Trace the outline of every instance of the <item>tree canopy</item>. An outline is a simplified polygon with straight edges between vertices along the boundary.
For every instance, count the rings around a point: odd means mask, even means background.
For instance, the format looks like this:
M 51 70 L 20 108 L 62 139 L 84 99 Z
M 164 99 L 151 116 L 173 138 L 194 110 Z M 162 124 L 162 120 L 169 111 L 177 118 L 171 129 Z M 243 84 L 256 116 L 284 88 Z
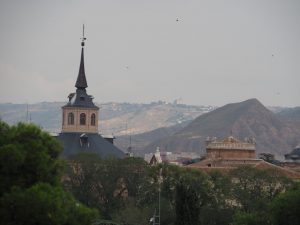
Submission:
M 45 183 L 38 183 L 25 190 L 15 186 L 9 193 L 5 193 L 0 200 L 0 224 L 6 225 L 11 224 L 20 224 L 51 225 L 79 225 L 91 223 L 91 218 L 97 218 L 99 212 L 89 209 L 78 202 L 68 193 L 58 186 L 54 187 Z
M 198 170 L 163 164 L 155 166 L 150 166 L 138 158 L 114 159 L 102 159 L 94 155 L 80 154 L 70 159 L 68 174 L 69 180 L 65 180 L 65 186 L 81 201 L 87 205 L 99 208 L 106 219 L 114 220 L 119 223 L 144 225 L 149 224 L 149 219 L 159 215 L 159 208 L 158 203 L 160 190 L 161 225 L 193 225 L 256 224 L 272 225 L 269 206 L 279 194 L 292 188 L 292 181 L 279 175 L 276 171 L 264 171 L 249 167 L 241 167 L 233 170 L 229 173 L 223 173 L 216 171 L 208 173 L 204 173 Z
M 28 124 L 20 123 L 14 126 L 9 126 L 0 120 L 0 219 L 0 224 L 10 225 L 29 224 L 43 225 L 52 224 L 63 225 L 90 224 L 92 220 L 98 217 L 98 212 L 88 208 L 80 203 L 70 194 L 64 191 L 61 186 L 61 181 L 63 169 L 63 162 L 59 159 L 59 155 L 62 150 L 61 145 L 51 136 L 33 124 Z
M 240 167 L 225 173 L 216 171 L 206 173 L 193 169 L 164 164 L 150 166 L 141 158 L 129 158 L 119 159 L 113 158 L 103 159 L 94 154 L 78 154 L 66 160 L 67 169 L 63 170 L 64 162 L 58 158 L 62 149 L 59 143 L 47 133 L 32 124 L 18 124 L 11 127 L 0 121 L 0 224 L 23 225 L 25 220 L 29 224 L 61 224 L 65 225 L 74 224 L 90 224 L 95 219 L 94 224 L 101 224 L 104 219 L 114 221 L 118 224 L 144 225 L 149 224 L 149 219 L 158 215 L 160 209 L 161 225 L 248 225 L 266 225 L 299 224 L 299 202 L 300 196 L 299 187 L 289 179 L 282 177 L 274 170 L 261 170 L 251 167 Z M 96 211 L 85 206 L 96 208 Z M 160 198 L 160 207 L 157 202 Z
M 300 185 L 296 186 L 296 187 L 284 193 L 282 193 L 276 197 L 274 201 L 272 202 L 270 207 L 271 215 L 271 220 L 274 225 L 289 225 L 300 224 L 300 214 L 299 216 L 300 208 Z
M 63 169 L 63 162 L 57 158 L 62 150 L 61 145 L 52 137 L 48 133 L 44 132 L 39 128 L 32 124 L 27 124 L 19 123 L 18 125 L 10 127 L 5 123 L 0 121 L 0 190 L 0 194 L 9 191 L 11 187 L 16 186 L 27 188 L 39 182 L 43 182 L 55 185 L 60 183 L 60 180 Z

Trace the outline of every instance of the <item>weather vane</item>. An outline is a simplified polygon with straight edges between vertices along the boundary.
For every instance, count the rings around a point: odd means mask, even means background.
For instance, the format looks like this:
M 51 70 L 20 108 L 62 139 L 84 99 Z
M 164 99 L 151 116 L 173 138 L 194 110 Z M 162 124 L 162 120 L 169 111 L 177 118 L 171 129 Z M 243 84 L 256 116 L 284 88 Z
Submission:
M 82 39 L 81 46 L 84 46 L 85 44 L 85 42 L 84 42 L 86 39 L 84 33 L 84 31 L 85 27 L 83 23 L 83 31 L 81 41 Z

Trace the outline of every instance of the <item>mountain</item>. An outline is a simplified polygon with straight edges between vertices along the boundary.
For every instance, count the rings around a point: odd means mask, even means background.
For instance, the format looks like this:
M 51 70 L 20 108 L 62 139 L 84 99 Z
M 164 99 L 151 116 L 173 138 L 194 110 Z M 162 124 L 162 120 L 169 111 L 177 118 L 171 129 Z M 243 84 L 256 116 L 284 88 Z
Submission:
M 300 142 L 300 127 L 294 124 L 289 123 L 280 116 L 273 113 L 264 106 L 256 99 L 250 99 L 242 102 L 229 104 L 199 116 L 185 127 L 170 136 L 153 142 L 144 148 L 143 152 L 153 152 L 158 146 L 163 151 L 170 151 L 174 152 L 189 151 L 205 153 L 205 140 L 208 136 L 220 138 L 228 137 L 232 132 L 234 136 L 242 140 L 246 137 L 254 137 L 256 140 L 257 146 L 257 153 L 265 152 L 274 154 L 278 156 L 288 152 L 296 145 Z
M 100 108 L 100 113 L 99 130 L 104 134 L 113 134 L 117 136 L 116 143 L 121 149 L 126 150 L 129 145 L 129 134 L 131 137 L 131 141 L 134 152 L 142 155 L 146 152 L 153 152 L 157 146 L 166 151 L 193 151 L 205 153 L 205 140 L 207 136 L 215 136 L 219 138 L 224 138 L 230 135 L 231 130 L 234 135 L 242 140 L 246 137 L 252 136 L 256 138 L 258 152 L 267 152 L 279 155 L 290 151 L 295 145 L 300 143 L 300 135 L 299 131 L 300 127 L 300 107 L 293 108 L 273 107 L 273 112 L 264 107 L 257 99 L 251 99 L 240 103 L 229 104 L 217 109 L 211 106 L 195 106 L 173 103 L 168 103 L 160 101 L 146 104 L 122 103 L 117 103 L 113 102 L 97 104 Z M 0 104 L 0 118 L 10 124 L 14 124 L 21 121 L 31 121 L 37 124 L 47 131 L 54 132 L 59 132 L 61 128 L 61 108 L 66 102 L 44 102 L 35 104 L 12 104 L 10 103 Z
M 267 108 L 271 111 L 276 114 L 279 114 L 281 111 L 289 109 L 288 107 L 276 106 L 267 106 Z
M 169 137 L 186 126 L 190 121 L 185 121 L 185 122 L 168 127 L 164 127 L 160 128 L 147 132 L 139 134 L 133 135 L 125 135 L 117 137 L 114 143 L 118 148 L 124 150 L 122 151 L 127 152 L 128 147 L 132 145 L 132 152 L 136 155 L 144 157 L 144 148 L 153 142 Z
M 102 134 L 110 134 L 112 133 L 117 136 L 127 134 L 137 134 L 150 131 L 162 127 L 166 127 L 183 123 L 191 120 L 204 113 L 215 109 L 211 106 L 196 106 L 173 103 L 168 103 L 161 101 L 146 104 L 126 103 L 117 103 L 113 102 L 97 104 L 100 108 L 99 119 L 99 129 Z M 10 103 L 0 104 L 0 118 L 10 124 L 15 124 L 22 121 L 30 121 L 40 126 L 47 131 L 52 132 L 60 132 L 61 128 L 61 107 L 67 103 L 64 102 L 41 102 L 43 103 L 29 104 L 12 104 Z
M 289 121 L 294 122 L 300 122 L 300 107 L 296 107 L 292 108 L 286 108 L 279 112 L 278 115 L 279 115 L 283 118 Z

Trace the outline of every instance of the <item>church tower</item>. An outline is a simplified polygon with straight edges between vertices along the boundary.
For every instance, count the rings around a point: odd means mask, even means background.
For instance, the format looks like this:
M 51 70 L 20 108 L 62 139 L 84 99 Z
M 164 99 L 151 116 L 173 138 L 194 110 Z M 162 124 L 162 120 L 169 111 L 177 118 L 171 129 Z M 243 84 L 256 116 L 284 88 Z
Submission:
M 87 94 L 86 88 L 88 87 L 85 73 L 84 60 L 84 49 L 86 37 L 85 39 L 84 34 L 84 27 L 83 30 L 83 35 L 81 45 L 81 56 L 78 76 L 75 85 L 76 89 L 76 93 L 70 93 L 68 97 L 68 103 L 62 107 L 63 116 L 62 114 L 62 133 L 74 132 L 83 133 L 98 133 L 98 115 L 99 109 L 93 102 L 93 97 Z
M 87 94 L 86 88 L 88 87 L 85 73 L 84 58 L 84 49 L 85 45 L 84 26 L 83 29 L 83 35 L 81 45 L 81 54 L 79 71 L 75 85 L 77 91 L 68 95 L 68 103 L 62 107 L 62 128 L 61 133 L 58 134 L 57 139 L 62 143 L 63 147 L 62 157 L 67 157 L 85 152 L 88 153 L 93 153 L 98 155 L 102 158 L 111 157 L 123 158 L 125 155 L 121 150 L 114 146 L 112 142 L 98 133 L 98 115 L 99 109 L 93 102 L 93 97 Z

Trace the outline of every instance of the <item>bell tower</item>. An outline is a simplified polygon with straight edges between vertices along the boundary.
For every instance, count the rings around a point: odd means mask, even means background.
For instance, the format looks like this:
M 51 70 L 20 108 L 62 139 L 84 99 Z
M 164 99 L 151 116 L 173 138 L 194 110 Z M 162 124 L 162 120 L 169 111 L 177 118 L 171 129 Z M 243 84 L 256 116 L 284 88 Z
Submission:
M 98 133 L 98 118 L 99 108 L 93 102 L 93 96 L 87 94 L 86 88 L 88 87 L 85 73 L 84 60 L 84 51 L 85 43 L 86 39 L 84 33 L 84 24 L 83 27 L 83 34 L 81 44 L 81 57 L 80 62 L 79 71 L 75 85 L 77 91 L 69 94 L 68 99 L 68 103 L 62 107 L 62 133 L 71 133 L 75 132 L 82 133 Z

